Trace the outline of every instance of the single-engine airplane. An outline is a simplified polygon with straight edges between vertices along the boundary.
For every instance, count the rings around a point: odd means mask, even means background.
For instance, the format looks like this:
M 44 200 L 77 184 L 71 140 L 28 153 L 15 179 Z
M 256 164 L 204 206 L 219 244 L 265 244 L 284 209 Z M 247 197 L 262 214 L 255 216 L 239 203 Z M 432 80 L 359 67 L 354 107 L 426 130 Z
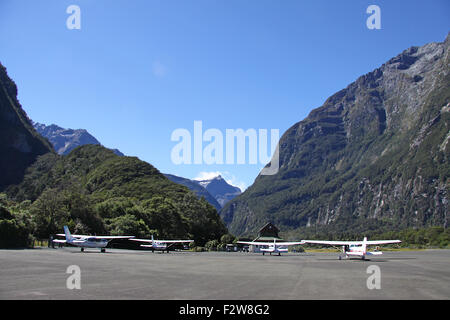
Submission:
M 399 240 L 378 240 L 368 241 L 366 236 L 362 241 L 333 241 L 311 240 L 301 240 L 305 243 L 316 244 L 321 244 L 335 246 L 342 246 L 342 253 L 348 258 L 352 256 L 359 257 L 364 260 L 366 256 L 379 255 L 383 253 L 380 251 L 370 251 L 372 252 L 367 251 L 367 246 L 372 245 L 392 244 L 402 242 Z M 341 260 L 343 256 L 339 255 L 339 260 Z
M 105 249 L 109 242 L 114 239 L 130 239 L 135 237 L 133 236 L 100 236 L 78 235 L 71 235 L 68 227 L 64 226 L 65 234 L 57 234 L 57 236 L 65 236 L 65 240 L 56 239 L 52 241 L 55 243 L 66 243 L 70 244 L 74 246 L 81 247 L 81 251 L 83 252 L 85 248 L 100 248 L 102 253 L 105 252 Z
M 153 236 L 153 234 L 151 238 L 152 239 L 139 239 L 133 238 L 128 240 L 134 241 L 146 243 L 147 244 L 141 244 L 140 246 L 144 248 L 150 248 L 152 252 L 156 251 L 160 251 L 164 252 L 165 251 L 169 252 L 170 247 L 178 243 L 190 243 L 195 241 L 193 240 L 155 240 Z
M 250 245 L 265 246 L 265 248 L 260 248 L 260 252 L 261 250 L 264 256 L 267 251 L 270 255 L 273 253 L 278 253 L 278 256 L 279 254 L 288 252 L 288 250 L 287 246 L 297 245 L 301 244 L 305 244 L 304 243 L 303 241 L 297 242 L 276 242 L 275 238 L 272 244 L 272 242 L 259 242 L 253 241 L 249 242 L 243 241 L 237 241 L 237 243 L 245 244 Z

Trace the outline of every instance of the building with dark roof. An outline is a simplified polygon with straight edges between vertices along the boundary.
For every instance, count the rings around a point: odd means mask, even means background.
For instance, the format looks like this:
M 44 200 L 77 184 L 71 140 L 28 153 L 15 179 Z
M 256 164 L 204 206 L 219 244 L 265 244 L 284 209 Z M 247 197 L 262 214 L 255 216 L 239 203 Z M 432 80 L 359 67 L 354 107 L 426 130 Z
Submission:
M 259 230 L 258 235 L 253 241 L 269 241 L 273 242 L 275 240 L 280 241 L 278 240 L 282 240 L 283 239 L 279 237 L 278 232 L 279 234 L 279 229 L 274 225 L 270 222 L 265 225 Z
M 270 243 L 270 242 L 274 243 L 274 240 L 279 241 L 283 241 L 283 239 L 279 237 L 278 232 L 279 234 L 279 229 L 273 224 L 270 222 L 265 225 L 259 230 L 258 235 L 253 241 L 266 242 Z M 255 252 L 260 252 L 260 248 L 265 246 L 251 245 L 250 247 L 250 251 Z

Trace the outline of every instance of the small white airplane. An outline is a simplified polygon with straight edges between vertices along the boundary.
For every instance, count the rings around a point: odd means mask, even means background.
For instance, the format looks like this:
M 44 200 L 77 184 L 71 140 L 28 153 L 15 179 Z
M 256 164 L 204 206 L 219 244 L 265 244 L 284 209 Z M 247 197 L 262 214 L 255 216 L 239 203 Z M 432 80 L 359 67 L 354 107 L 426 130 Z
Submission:
M 169 252 L 170 247 L 178 243 L 190 243 L 195 241 L 193 240 L 155 240 L 153 236 L 153 234 L 151 238 L 152 239 L 139 239 L 133 238 L 128 240 L 146 243 L 149 243 L 147 244 L 141 244 L 140 246 L 144 248 L 151 248 L 152 252 L 156 251 L 160 251 L 164 252 L 165 251 Z
M 363 241 L 332 241 L 310 240 L 301 240 L 305 243 L 316 244 L 321 244 L 335 246 L 342 246 L 342 251 L 348 259 L 350 256 L 359 257 L 364 260 L 366 256 L 379 255 L 383 253 L 380 251 L 370 251 L 372 252 L 367 251 L 367 246 L 372 245 L 392 244 L 402 242 L 399 240 L 378 240 L 368 241 L 366 236 L 365 238 L 364 236 Z M 343 256 L 339 255 L 339 260 L 341 260 Z
M 101 253 L 105 252 L 105 249 L 109 242 L 114 239 L 127 239 L 134 238 L 134 236 L 99 236 L 77 235 L 71 235 L 68 227 L 64 226 L 65 234 L 56 234 L 59 236 L 65 236 L 66 240 L 62 240 L 56 239 L 52 241 L 55 243 L 66 243 L 70 244 L 74 246 L 81 247 L 81 251 L 83 252 L 85 248 L 101 248 Z
M 250 245 L 265 246 L 265 248 L 260 248 L 260 252 L 261 250 L 264 256 L 267 251 L 271 256 L 272 254 L 273 253 L 278 253 L 279 256 L 282 253 L 287 253 L 288 251 L 287 245 L 288 246 L 303 244 L 305 243 L 303 241 L 299 242 L 276 242 L 275 238 L 272 244 L 272 242 L 259 242 L 253 241 L 249 242 L 243 241 L 237 241 L 237 243 L 245 244 Z

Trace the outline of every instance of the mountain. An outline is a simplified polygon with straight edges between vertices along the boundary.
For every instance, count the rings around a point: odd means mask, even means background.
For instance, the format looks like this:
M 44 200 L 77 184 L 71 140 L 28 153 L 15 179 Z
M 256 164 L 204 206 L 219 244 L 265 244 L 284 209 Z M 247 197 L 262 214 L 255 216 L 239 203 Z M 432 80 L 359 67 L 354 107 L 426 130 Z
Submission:
M 222 207 L 212 195 L 202 186 L 196 181 L 181 177 L 169 174 L 164 174 L 164 176 L 173 182 L 186 186 L 188 188 L 196 194 L 198 198 L 202 198 L 202 197 L 207 201 L 219 211 Z
M 222 207 L 229 201 L 238 196 L 241 192 L 240 188 L 233 186 L 229 184 L 219 175 L 218 176 L 208 180 L 197 180 L 196 182 L 207 190 L 217 201 L 220 205 Z
M 75 130 L 62 128 L 54 124 L 47 126 L 45 124 L 37 123 L 32 123 L 36 131 L 51 142 L 56 152 L 61 155 L 65 155 L 69 154 L 72 150 L 79 146 L 89 144 L 98 145 L 102 144 L 85 129 L 79 129 Z M 112 149 L 114 153 L 120 156 L 125 155 L 116 149 Z
M 108 234 L 117 235 L 130 234 L 143 238 L 148 238 L 153 234 L 158 237 L 166 238 L 186 238 L 193 239 L 197 245 L 203 246 L 207 241 L 219 239 L 228 232 L 216 209 L 203 198 L 199 198 L 186 187 L 172 182 L 151 165 L 135 157 L 119 156 L 111 150 L 99 145 L 97 140 L 91 136 L 84 130 L 66 130 L 53 125 L 48 127 L 38 124 L 37 128 L 44 131 L 59 144 L 57 150 L 68 154 L 60 155 L 54 151 L 49 141 L 39 134 L 17 100 L 17 86 L 8 76 L 4 67 L 0 65 L 0 243 L 0 247 L 29 246 L 33 239 L 48 239 L 49 235 L 61 232 L 65 224 L 75 233 L 86 234 Z M 77 143 L 84 144 L 69 151 Z
M 0 63 L 0 190 L 4 189 L 7 185 L 19 182 L 23 178 L 26 168 L 35 161 L 38 156 L 53 151 L 50 143 L 40 136 L 33 127 L 30 120 L 17 99 L 17 86 L 8 76 L 6 68 Z
M 322 106 L 310 112 L 307 118 L 295 124 L 283 134 L 279 142 L 279 172 L 272 176 L 258 176 L 253 184 L 243 194 L 227 203 L 220 213 L 231 233 L 238 235 L 253 234 L 269 220 L 285 232 L 303 236 L 320 232 L 331 234 L 353 234 L 379 230 L 398 230 L 411 227 L 434 226 L 447 226 L 449 207 L 448 197 L 450 181 L 450 114 L 449 35 L 443 43 L 430 43 L 420 47 L 411 47 L 373 71 L 360 77 L 344 89 L 329 97 Z
M 69 154 L 65 156 L 49 153 L 39 157 L 27 170 L 25 177 L 20 184 L 10 186 L 5 190 L 10 198 L 18 203 L 28 200 L 32 202 L 29 211 L 36 226 L 37 236 L 44 237 L 57 232 L 66 224 L 76 232 L 123 234 L 130 234 L 146 238 L 154 234 L 161 237 L 193 238 L 197 244 L 202 245 L 212 239 L 217 239 L 228 232 L 216 211 L 206 200 L 197 198 L 188 188 L 172 182 L 151 165 L 134 157 L 118 156 L 108 149 L 98 145 L 83 145 L 75 149 Z

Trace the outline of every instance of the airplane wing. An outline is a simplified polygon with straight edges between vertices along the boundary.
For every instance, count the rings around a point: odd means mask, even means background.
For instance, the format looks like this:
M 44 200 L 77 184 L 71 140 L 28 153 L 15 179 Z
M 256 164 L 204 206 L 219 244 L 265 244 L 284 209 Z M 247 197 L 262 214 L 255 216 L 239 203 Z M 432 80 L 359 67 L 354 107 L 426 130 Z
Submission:
M 304 242 L 302 241 L 300 242 L 276 242 L 277 245 L 283 245 L 287 246 L 296 245 L 304 244 Z
M 92 236 L 82 235 L 75 235 L 71 234 L 72 237 L 75 238 L 83 238 L 90 237 Z M 60 236 L 64 237 L 67 235 L 63 234 L 56 234 L 56 236 Z
M 194 240 L 154 240 L 158 242 L 169 243 L 187 243 L 194 242 Z
M 333 245 L 331 246 L 335 245 L 339 246 L 340 245 L 362 245 L 363 242 L 361 241 L 331 241 L 313 240 L 303 240 L 303 243 L 318 244 Z
M 130 239 L 135 237 L 133 236 L 89 236 L 89 238 L 104 239 Z
M 80 235 L 72 235 L 71 233 L 71 237 L 80 239 L 81 238 L 87 238 L 104 239 L 127 239 L 134 238 L 134 236 L 98 236 Z M 61 236 L 65 237 L 67 235 L 63 234 L 56 234 L 57 236 Z
M 306 243 L 315 244 L 336 245 L 362 245 L 364 241 L 331 241 L 311 240 L 303 240 L 305 244 Z M 398 240 L 375 240 L 371 241 L 365 241 L 366 245 L 377 245 L 386 244 L 399 243 L 402 241 Z
M 236 242 L 242 244 L 255 245 L 266 246 L 273 245 L 273 242 L 250 242 L 242 241 L 238 241 Z
M 375 245 L 388 244 L 399 243 L 402 241 L 398 240 L 374 240 L 372 241 L 366 241 L 366 244 L 369 245 Z
M 56 239 L 51 241 L 55 242 L 53 243 L 66 243 L 66 240 L 62 240 Z
M 154 240 L 154 242 L 163 243 L 187 243 L 194 242 L 194 240 Z M 132 238 L 128 240 L 130 240 L 140 242 L 152 242 L 152 240 L 150 239 L 140 239 Z
M 256 242 L 252 241 L 252 242 L 241 241 L 237 241 L 237 243 L 243 244 L 254 245 L 266 246 L 273 245 L 274 243 L 274 242 Z M 300 242 L 275 242 L 275 244 L 278 246 L 287 246 L 304 244 L 304 242 L 302 241 Z

